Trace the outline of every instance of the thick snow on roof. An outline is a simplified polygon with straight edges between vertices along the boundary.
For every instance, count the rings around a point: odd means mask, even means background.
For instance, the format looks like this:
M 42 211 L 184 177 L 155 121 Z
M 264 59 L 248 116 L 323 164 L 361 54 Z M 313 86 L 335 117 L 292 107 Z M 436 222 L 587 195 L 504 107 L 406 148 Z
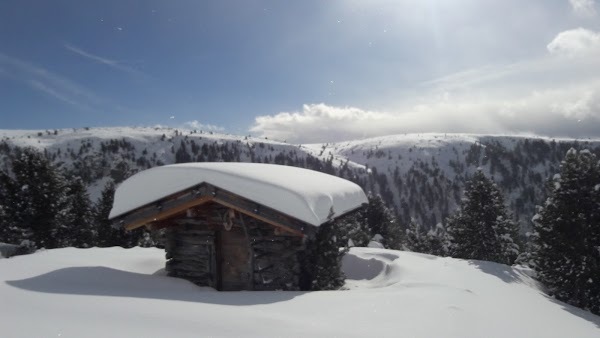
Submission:
M 341 215 L 358 207 L 368 201 L 363 191 L 357 184 L 338 177 L 311 170 L 281 165 L 248 163 L 186 163 L 159 167 L 143 171 L 124 181 L 117 189 L 113 206 L 109 218 L 114 218 L 137 208 L 205 182 L 256 202 L 315 226 L 319 226 L 327 221 L 332 207 L 334 212 L 333 217 Z

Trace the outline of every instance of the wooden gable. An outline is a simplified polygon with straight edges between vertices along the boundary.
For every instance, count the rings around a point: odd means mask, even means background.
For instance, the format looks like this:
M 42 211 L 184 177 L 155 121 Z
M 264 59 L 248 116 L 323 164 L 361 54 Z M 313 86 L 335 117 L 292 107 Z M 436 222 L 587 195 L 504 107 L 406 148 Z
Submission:
M 168 220 L 180 216 L 190 210 L 199 208 L 208 203 L 216 203 L 266 223 L 280 231 L 298 236 L 304 236 L 314 233 L 315 227 L 302 221 L 261 204 L 255 202 L 208 183 L 202 183 L 196 186 L 163 198 L 158 201 L 148 204 L 115 218 L 114 222 L 129 231 L 145 225 L 149 227 L 160 228 L 165 227 Z

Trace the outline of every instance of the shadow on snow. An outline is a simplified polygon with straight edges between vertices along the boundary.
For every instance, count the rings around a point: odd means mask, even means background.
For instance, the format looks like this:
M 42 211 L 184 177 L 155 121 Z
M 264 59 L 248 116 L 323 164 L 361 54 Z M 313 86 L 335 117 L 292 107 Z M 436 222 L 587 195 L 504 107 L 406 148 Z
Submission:
M 518 282 L 522 281 L 520 274 L 515 271 L 512 267 L 502 264 L 486 261 L 472 260 L 468 260 L 468 264 L 473 266 L 485 273 L 501 279 L 503 282 L 508 283 Z
M 218 292 L 211 288 L 205 287 L 199 287 L 182 279 L 163 276 L 162 269 L 151 275 L 123 271 L 105 267 L 99 266 L 95 267 L 75 267 L 60 269 L 37 276 L 21 280 L 5 281 L 8 285 L 25 290 L 46 293 L 74 295 L 85 295 L 119 297 L 127 297 L 207 303 L 226 305 L 246 305 L 267 304 L 286 301 L 306 293 L 291 291 L 268 291 L 254 292 L 250 291 L 228 292 Z
M 561 307 L 564 311 L 568 312 L 573 315 L 579 317 L 592 323 L 596 325 L 596 327 L 600 328 L 600 316 L 595 315 L 590 312 L 574 306 L 568 304 L 554 298 L 548 295 L 545 295 L 547 299 Z
M 468 263 L 483 272 L 498 278 L 506 283 L 518 283 L 523 282 L 523 273 L 518 271 L 511 267 L 506 265 L 492 262 L 473 260 L 468 260 Z M 538 283 L 538 287 L 540 291 L 547 299 L 561 307 L 561 309 L 568 312 L 573 315 L 590 322 L 600 329 L 600 317 L 582 309 L 565 303 L 547 295 L 543 291 L 543 286 Z

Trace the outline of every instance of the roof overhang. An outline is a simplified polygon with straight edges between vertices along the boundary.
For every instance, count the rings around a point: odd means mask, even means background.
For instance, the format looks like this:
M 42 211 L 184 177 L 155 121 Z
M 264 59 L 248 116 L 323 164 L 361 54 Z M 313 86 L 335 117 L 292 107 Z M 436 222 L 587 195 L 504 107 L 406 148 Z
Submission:
M 158 201 L 143 206 L 114 218 L 113 222 L 127 230 L 132 230 L 142 226 L 161 222 L 178 216 L 189 209 L 201 206 L 210 202 L 216 203 L 235 210 L 241 213 L 262 221 L 291 234 L 302 236 L 313 233 L 316 227 L 285 214 L 210 184 L 205 182 L 193 187 L 166 197 Z

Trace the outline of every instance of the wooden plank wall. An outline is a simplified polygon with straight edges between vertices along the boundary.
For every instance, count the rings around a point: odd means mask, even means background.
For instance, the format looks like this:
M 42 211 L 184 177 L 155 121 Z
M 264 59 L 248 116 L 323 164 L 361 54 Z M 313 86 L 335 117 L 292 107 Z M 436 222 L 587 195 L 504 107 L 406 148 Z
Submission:
M 299 258 L 299 253 L 305 248 L 303 238 L 298 236 L 289 235 L 276 235 L 276 229 L 266 223 L 248 217 L 244 217 L 244 222 L 248 229 L 249 238 L 252 245 L 253 259 L 253 278 L 254 290 L 300 290 L 300 276 L 301 270 Z
M 206 225 L 194 224 L 184 224 L 178 226 L 168 227 L 166 230 L 166 239 L 165 246 L 167 262 L 166 265 L 166 270 L 169 276 L 181 278 L 188 280 L 200 286 L 209 286 L 215 288 L 218 286 L 215 242 L 216 238 L 216 232 L 209 229 Z

